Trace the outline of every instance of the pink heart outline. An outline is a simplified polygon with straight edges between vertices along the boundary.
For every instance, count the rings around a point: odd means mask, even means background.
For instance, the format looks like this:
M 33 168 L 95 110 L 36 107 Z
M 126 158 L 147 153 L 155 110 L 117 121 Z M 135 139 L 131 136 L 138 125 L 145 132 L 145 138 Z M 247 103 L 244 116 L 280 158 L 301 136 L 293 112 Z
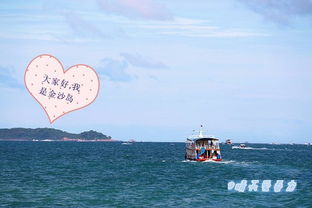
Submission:
M 48 54 L 41 54 L 32 59 L 27 66 L 25 71 L 24 74 L 24 83 L 27 90 L 32 97 L 38 102 L 45 112 L 49 120 L 50 124 L 51 124 L 56 120 L 61 117 L 69 113 L 74 111 L 79 110 L 88 106 L 94 102 L 98 96 L 100 89 L 100 81 L 99 77 L 97 73 L 93 68 L 88 65 L 84 64 L 76 64 L 69 67 L 68 69 L 64 70 L 64 68 L 62 64 L 55 56 Z M 93 71 L 95 74 L 98 81 L 98 88 L 97 93 L 93 100 L 87 104 L 83 106 L 69 111 L 64 113 L 61 115 L 53 119 L 50 119 L 50 117 L 48 113 L 44 107 L 39 101 L 38 99 L 34 97 L 32 93 L 28 88 L 26 82 L 26 74 L 30 65 L 33 61 L 39 57 L 41 58 L 43 56 L 47 56 L 50 58 L 54 58 L 60 65 L 62 68 L 64 76 L 69 70 L 75 68 L 73 67 L 83 66 L 87 67 L 89 69 L 93 70 Z

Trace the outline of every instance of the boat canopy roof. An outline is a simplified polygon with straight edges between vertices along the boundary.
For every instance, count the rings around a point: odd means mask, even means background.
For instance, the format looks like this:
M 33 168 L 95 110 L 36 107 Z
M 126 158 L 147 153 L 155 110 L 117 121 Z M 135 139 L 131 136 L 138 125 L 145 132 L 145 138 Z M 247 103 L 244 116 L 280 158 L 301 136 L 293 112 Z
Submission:
M 195 142 L 199 141 L 203 141 L 208 140 L 206 141 L 210 140 L 213 141 L 218 141 L 219 139 L 212 137 L 205 137 L 203 138 L 188 138 L 187 140 Z
M 209 140 L 219 140 L 219 139 L 212 137 L 206 137 L 202 138 L 198 138 L 192 139 L 195 141 Z

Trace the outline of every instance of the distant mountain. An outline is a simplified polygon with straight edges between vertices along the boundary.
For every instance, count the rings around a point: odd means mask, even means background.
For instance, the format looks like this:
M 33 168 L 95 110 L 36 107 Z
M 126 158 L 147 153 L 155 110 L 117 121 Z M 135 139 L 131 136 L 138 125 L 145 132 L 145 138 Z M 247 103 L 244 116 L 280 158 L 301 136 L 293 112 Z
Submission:
M 97 139 L 101 140 L 105 139 L 109 140 L 112 138 L 109 136 L 107 136 L 99 132 L 93 131 L 94 130 L 86 131 L 85 131 L 79 134 L 69 133 L 65 131 L 60 130 L 51 128 L 38 128 L 34 129 L 28 128 L 12 128 L 10 129 L 0 129 L 0 140 L 54 140 L 62 140 L 65 138 L 75 139 L 90 140 L 95 140 Z

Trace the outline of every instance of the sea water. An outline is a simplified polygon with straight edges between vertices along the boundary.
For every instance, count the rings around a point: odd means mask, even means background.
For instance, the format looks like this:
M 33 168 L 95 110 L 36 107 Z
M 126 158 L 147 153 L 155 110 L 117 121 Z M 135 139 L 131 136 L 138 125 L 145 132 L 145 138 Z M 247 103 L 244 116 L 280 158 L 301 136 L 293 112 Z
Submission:
M 312 207 L 312 146 L 296 145 L 279 145 L 247 144 L 255 149 L 246 150 L 231 149 L 229 145 L 221 145 L 223 162 L 190 162 L 184 160 L 185 148 L 184 143 L 134 143 L 130 145 L 124 145 L 120 143 L 98 142 L 0 142 L 0 207 L 64 207 L 68 208 L 91 207 Z M 244 192 L 235 191 L 235 189 L 229 189 L 228 185 L 234 183 L 238 184 L 244 179 L 249 185 L 252 180 L 259 180 L 259 188 L 255 191 L 248 191 L 247 186 Z M 284 186 L 280 192 L 274 192 L 273 184 L 280 180 L 284 180 Z M 266 192 L 262 191 L 261 186 L 263 182 L 270 180 L 273 186 Z M 296 182 L 296 188 L 291 192 L 286 192 L 287 183 L 292 180 Z

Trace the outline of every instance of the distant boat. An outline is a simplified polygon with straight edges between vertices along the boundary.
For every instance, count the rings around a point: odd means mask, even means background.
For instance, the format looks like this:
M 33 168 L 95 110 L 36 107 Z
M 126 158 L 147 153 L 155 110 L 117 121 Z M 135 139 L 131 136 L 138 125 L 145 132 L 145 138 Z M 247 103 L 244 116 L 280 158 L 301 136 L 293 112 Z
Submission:
M 233 144 L 232 140 L 231 139 L 227 139 L 225 142 L 225 144 Z
M 252 147 L 248 147 L 244 144 L 240 144 L 239 146 L 232 146 L 232 149 L 254 149 Z
M 123 145 L 130 145 L 136 142 L 134 139 L 131 139 L 131 140 L 120 143 Z
M 203 161 L 220 161 L 222 160 L 221 155 L 219 144 L 219 139 L 216 138 L 212 136 L 208 136 L 204 135 L 204 133 L 202 129 L 202 124 L 198 135 L 194 135 L 190 137 L 192 138 L 187 138 L 186 143 L 186 149 L 185 158 L 186 160 Z

